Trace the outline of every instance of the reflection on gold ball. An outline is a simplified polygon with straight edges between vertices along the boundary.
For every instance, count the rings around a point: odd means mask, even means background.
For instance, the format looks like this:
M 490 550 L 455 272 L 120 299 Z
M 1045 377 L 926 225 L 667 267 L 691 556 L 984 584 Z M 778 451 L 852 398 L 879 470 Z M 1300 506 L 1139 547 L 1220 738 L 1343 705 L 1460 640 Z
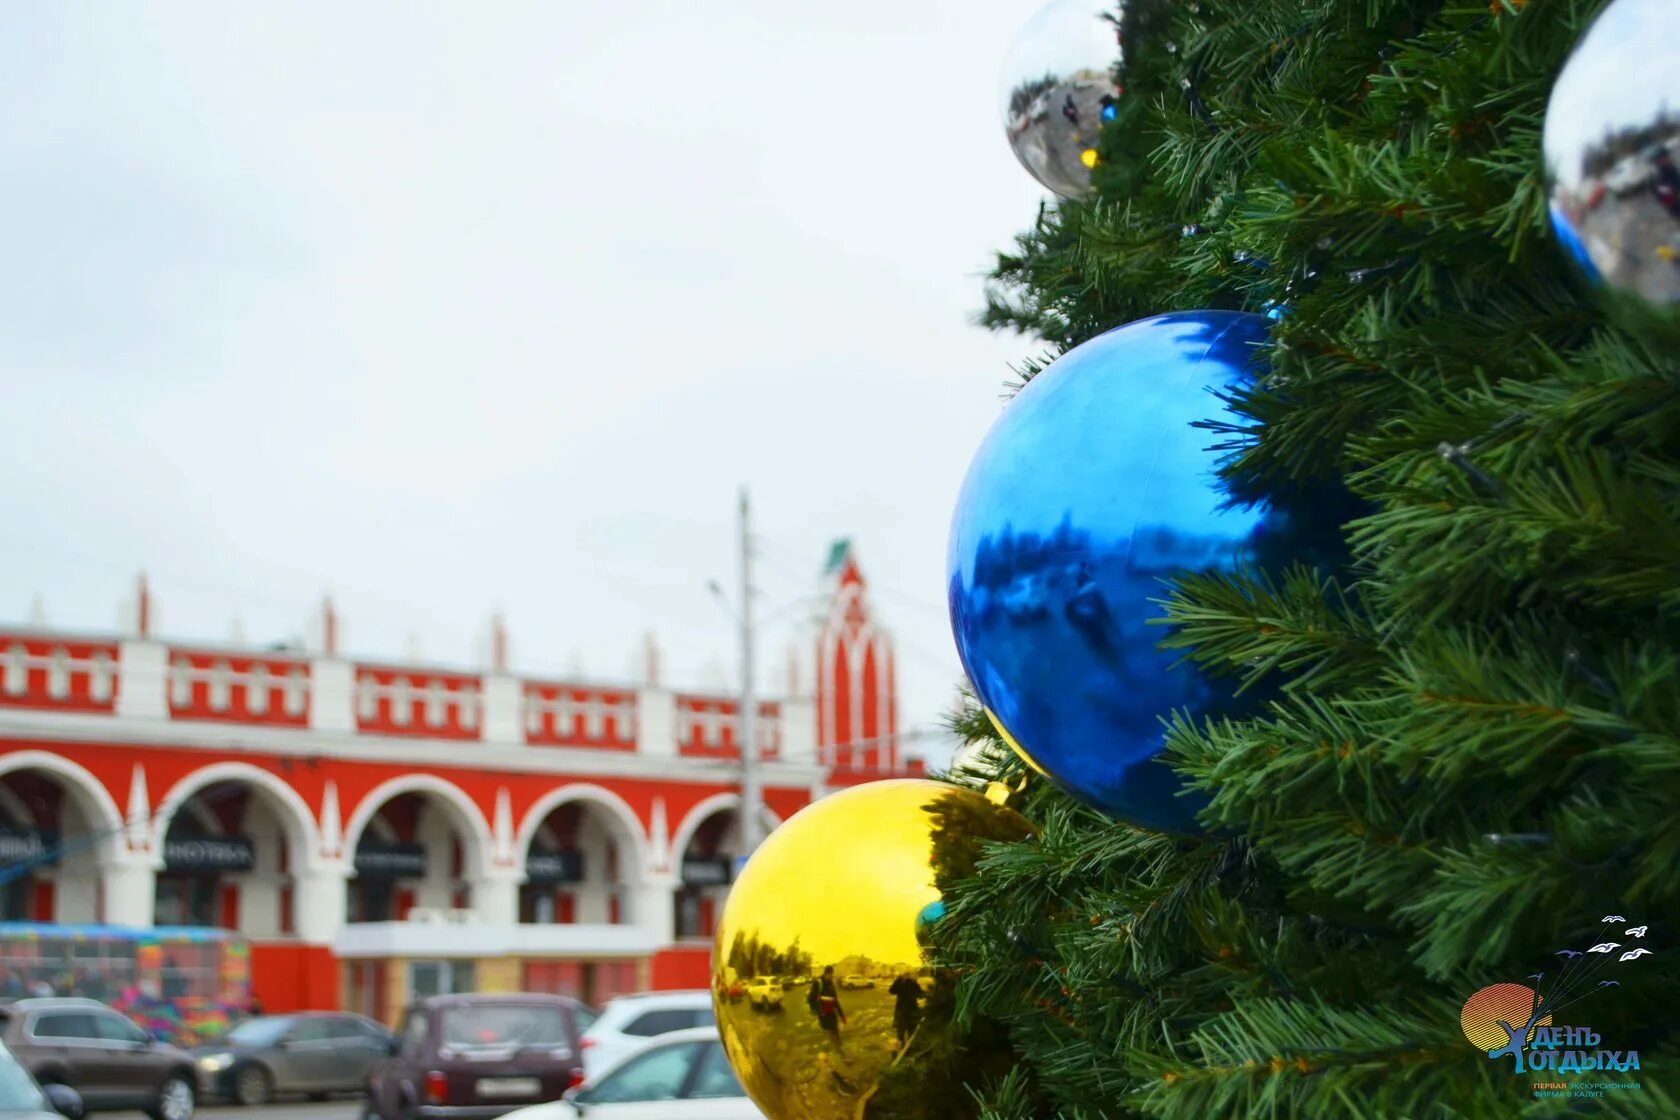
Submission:
M 714 1007 L 725 1051 L 746 1091 L 771 1120 L 853 1120 L 870 1115 L 870 1104 L 884 1077 L 912 1078 L 924 1071 L 923 1060 L 949 1026 L 952 979 L 927 967 L 918 938 L 919 918 L 941 895 L 940 885 L 971 875 L 983 840 L 1020 840 L 1032 831 L 1024 818 L 976 793 L 930 780 L 877 781 L 835 793 L 800 811 L 771 835 L 743 869 L 723 909 L 713 959 Z M 926 1116 L 942 1116 L 939 1101 L 929 1101 Z
M 1000 737 L 1022 761 L 1042 777 L 1048 779 L 1049 775 L 1021 746 L 990 709 L 982 709 L 990 722 Z

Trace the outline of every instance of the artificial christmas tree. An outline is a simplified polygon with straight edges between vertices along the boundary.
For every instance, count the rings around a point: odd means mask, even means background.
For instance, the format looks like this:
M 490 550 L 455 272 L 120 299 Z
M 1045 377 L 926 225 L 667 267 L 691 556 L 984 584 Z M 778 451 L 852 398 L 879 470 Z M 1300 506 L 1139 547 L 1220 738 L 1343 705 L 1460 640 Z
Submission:
M 1127 0 L 1121 18 L 1123 94 L 1100 138 L 1092 201 L 1051 203 L 995 270 L 982 321 L 1066 349 L 1118 324 L 1164 312 L 1214 307 L 1274 313 L 1270 376 L 1237 393 L 1225 480 L 1235 495 L 1337 511 L 1343 537 L 1268 575 L 1201 573 L 1166 585 L 1168 646 L 1265 698 L 1252 717 L 1173 721 L 1165 758 L 1210 800 L 1196 838 L 1113 823 L 1033 776 L 1014 802 L 1040 829 L 1032 842 L 993 847 L 929 931 L 941 963 L 962 975 L 955 1011 L 1020 1058 L 1008 1077 L 977 1080 L 942 1115 L 1101 1117 L 1674 1115 L 1680 1098 L 1680 978 L 1671 962 L 1680 891 L 1680 330 L 1661 314 L 1631 321 L 1606 313 L 1550 231 L 1539 139 L 1550 86 L 1601 2 L 1538 0 L 1451 5 L 1415 0 Z M 1603 944 L 1596 961 L 1623 971 L 1522 1040 L 1544 1051 L 1551 1027 L 1578 1027 L 1639 1067 L 1566 1074 L 1491 1057 L 1471 1028 L 1466 998 L 1499 982 L 1520 982 L 1545 999 L 1562 972 Z M 1014 780 L 1025 772 L 976 706 L 959 727 L 983 746 L 957 778 Z

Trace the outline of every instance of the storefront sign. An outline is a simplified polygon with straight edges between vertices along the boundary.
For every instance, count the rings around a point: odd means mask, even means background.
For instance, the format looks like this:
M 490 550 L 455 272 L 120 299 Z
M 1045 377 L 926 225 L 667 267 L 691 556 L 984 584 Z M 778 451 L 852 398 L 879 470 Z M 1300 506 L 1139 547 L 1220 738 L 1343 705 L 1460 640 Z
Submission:
M 416 844 L 381 844 L 364 842 L 357 847 L 353 861 L 356 874 L 365 877 L 398 878 L 425 878 L 427 870 L 426 852 L 423 846 Z
M 57 833 L 5 828 L 0 828 L 0 865 L 33 864 L 47 864 L 56 863 L 58 858 L 58 837 Z
M 231 836 L 227 837 L 190 837 L 166 838 L 164 845 L 165 870 L 175 872 L 249 871 L 255 866 L 254 842 L 249 837 Z
M 683 860 L 681 867 L 681 879 L 683 883 L 693 885 L 722 885 L 730 883 L 733 879 L 731 862 L 725 858 L 718 860 Z
M 584 881 L 583 852 L 573 850 L 551 851 L 532 850 L 527 857 L 526 869 L 527 881 L 533 883 L 575 883 Z

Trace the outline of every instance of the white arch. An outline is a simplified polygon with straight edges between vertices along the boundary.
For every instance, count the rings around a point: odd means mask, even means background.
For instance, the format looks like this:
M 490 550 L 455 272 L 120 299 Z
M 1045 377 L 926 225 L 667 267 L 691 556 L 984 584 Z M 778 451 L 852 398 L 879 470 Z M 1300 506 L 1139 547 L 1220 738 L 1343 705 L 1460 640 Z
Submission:
M 96 849 L 103 856 L 115 850 L 124 831 L 124 819 L 114 799 L 99 779 L 85 768 L 58 755 L 36 750 L 25 750 L 0 755 L 0 776 L 22 770 L 36 770 L 50 774 L 62 782 L 70 796 L 74 797 L 96 831 Z
M 214 784 L 231 782 L 246 785 L 264 795 L 270 806 L 280 808 L 278 816 L 285 830 L 296 870 L 312 867 L 321 859 L 319 828 L 314 812 L 299 793 L 275 774 L 249 763 L 225 760 L 193 771 L 170 788 L 152 815 L 151 828 L 151 849 L 161 857 L 168 830 L 176 814 L 193 796 Z
M 445 779 L 427 773 L 411 773 L 387 780 L 365 795 L 352 813 L 344 831 L 344 849 L 347 859 L 351 859 L 366 827 L 387 801 L 406 793 L 434 794 L 462 833 L 465 870 L 469 878 L 480 878 L 489 871 L 493 846 L 492 831 L 481 809 L 463 790 Z
M 606 810 L 618 822 L 617 832 L 628 837 L 634 856 L 635 875 L 626 880 L 633 885 L 640 882 L 649 869 L 649 845 L 641 824 L 633 810 L 619 795 L 606 788 L 590 783 L 576 783 L 555 788 L 538 799 L 526 813 L 517 831 L 514 848 L 519 868 L 524 869 L 532 841 L 546 818 L 559 807 L 575 801 L 580 801 Z
M 675 869 L 680 867 L 684 851 L 706 819 L 718 812 L 726 810 L 739 810 L 741 799 L 738 793 L 727 792 L 713 795 L 701 801 L 686 815 L 673 837 L 669 855 L 669 866 Z M 767 831 L 780 825 L 781 819 L 766 805 L 761 805 L 762 812 L 768 826 Z

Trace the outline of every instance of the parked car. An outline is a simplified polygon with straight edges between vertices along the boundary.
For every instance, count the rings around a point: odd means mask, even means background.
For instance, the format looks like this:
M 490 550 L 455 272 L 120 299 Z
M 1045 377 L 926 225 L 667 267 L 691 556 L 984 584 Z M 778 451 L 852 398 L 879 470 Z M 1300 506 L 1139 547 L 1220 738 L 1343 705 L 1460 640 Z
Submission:
M 229 1098 L 246 1106 L 267 1104 L 279 1093 L 301 1092 L 319 1098 L 336 1091 L 361 1091 L 373 1066 L 391 1056 L 394 1035 L 382 1026 L 359 1016 L 335 1013 L 306 1013 L 255 1017 L 241 1022 L 216 1044 L 193 1049 L 202 1093 Z
M 715 1023 L 711 995 L 705 990 L 674 990 L 622 996 L 609 1000 L 598 1018 L 583 1033 L 584 1066 L 587 1075 L 594 1076 L 647 1044 L 648 1039 L 679 1030 Z
M 586 1034 L 594 1022 L 600 1017 L 601 1011 L 586 1004 L 576 1003 L 572 1008 L 574 1023 L 581 1037 Z
M 1004 611 L 1013 619 L 1020 621 L 1036 621 L 1049 617 L 1047 581 L 1042 573 L 1030 572 L 1017 575 L 1005 589 L 1000 597 Z
M 553 995 L 476 995 L 432 996 L 414 1003 L 405 1013 L 394 1054 L 371 1070 L 363 1116 L 380 1120 L 492 1120 L 526 1104 L 554 1100 L 583 1080 L 582 1048 L 576 1018 L 587 1010 L 575 1000 Z
M 155 1120 L 191 1120 L 196 1107 L 197 1081 L 191 1057 L 185 1051 L 154 1039 L 126 1017 L 93 1000 L 77 998 L 27 998 L 0 1005 L 0 1040 L 42 1086 L 65 1085 L 77 1091 L 87 1112 L 140 1108 Z
M 74 1089 L 62 1084 L 40 1085 L 10 1051 L 0 1044 L 0 1117 L 4 1120 L 81 1120 L 85 1112 L 80 1096 Z
M 873 978 L 857 974 L 852 974 L 844 977 L 841 982 L 840 986 L 842 990 L 852 990 L 871 989 L 876 985 Z
M 758 977 L 748 982 L 747 994 L 752 1007 L 759 1010 L 769 1010 L 782 1007 L 784 991 L 781 979 L 774 977 Z
M 764 1120 L 763 1115 L 747 1097 L 729 1065 L 715 1026 L 670 1032 L 625 1057 L 555 1103 L 539 1105 L 510 1113 L 506 1120 L 747 1120 Z

